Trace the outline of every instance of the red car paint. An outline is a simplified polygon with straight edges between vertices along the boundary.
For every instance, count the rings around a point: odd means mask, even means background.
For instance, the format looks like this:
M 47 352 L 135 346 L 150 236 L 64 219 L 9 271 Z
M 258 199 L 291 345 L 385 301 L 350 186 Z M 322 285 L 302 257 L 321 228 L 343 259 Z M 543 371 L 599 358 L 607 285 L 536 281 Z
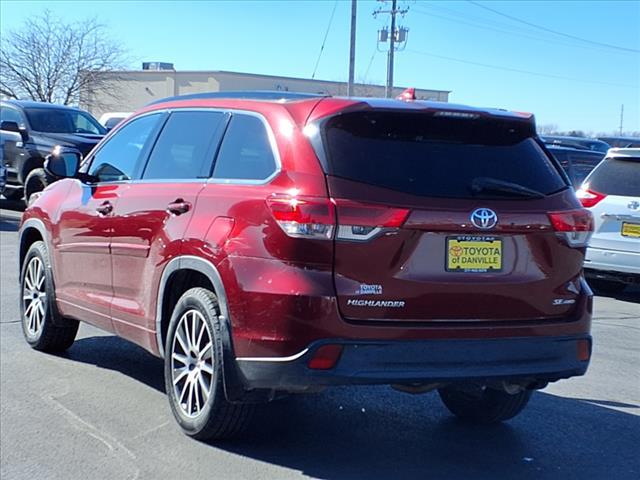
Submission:
M 266 184 L 230 184 L 202 181 L 125 182 L 92 186 L 73 178 L 54 183 L 24 214 L 23 224 L 32 218 L 42 221 L 48 233 L 58 305 L 62 314 L 91 323 L 133 341 L 157 355 L 161 353 L 157 332 L 158 304 L 163 268 L 177 256 L 194 256 L 209 262 L 219 272 L 226 294 L 234 353 L 238 357 L 288 357 L 300 352 L 316 341 L 330 339 L 382 340 L 536 338 L 589 335 L 591 318 L 590 292 L 569 293 L 565 285 L 581 282 L 584 248 L 571 248 L 554 230 L 547 212 L 581 208 L 571 188 L 539 199 L 478 200 L 420 197 L 326 175 L 304 128 L 342 112 L 387 109 L 428 113 L 442 110 L 510 120 L 523 116 L 437 103 L 318 98 L 285 102 L 207 98 L 168 101 L 149 106 L 116 127 L 97 148 L 106 143 L 128 124 L 147 112 L 189 109 L 215 109 L 252 112 L 263 117 L 271 129 L 281 165 L 279 173 Z M 291 237 L 282 230 L 267 200 L 275 196 L 324 199 L 331 209 L 345 201 L 410 210 L 402 226 L 367 242 Z M 501 220 L 491 234 L 504 240 L 504 265 L 500 273 L 460 273 L 444 271 L 445 237 L 483 233 L 469 223 L 469 214 L 478 207 L 492 208 Z M 356 306 L 348 302 L 361 285 L 381 285 L 382 294 L 365 297 L 384 302 L 404 301 L 404 308 Z M 553 305 L 556 298 L 572 299 L 573 303 Z M 177 204 L 183 211 L 170 211 Z

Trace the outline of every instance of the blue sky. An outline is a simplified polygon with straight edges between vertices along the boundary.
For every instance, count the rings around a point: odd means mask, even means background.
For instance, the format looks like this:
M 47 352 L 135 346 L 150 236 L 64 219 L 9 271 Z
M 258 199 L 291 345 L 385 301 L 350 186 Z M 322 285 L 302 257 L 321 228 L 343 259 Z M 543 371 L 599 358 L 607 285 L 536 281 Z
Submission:
M 396 56 L 395 85 L 451 90 L 450 102 L 534 112 L 539 124 L 556 124 L 560 129 L 610 132 L 619 129 L 620 107 L 624 103 L 624 130 L 640 131 L 640 1 L 479 1 L 480 5 L 557 32 L 637 51 L 632 52 L 591 44 L 557 35 L 511 20 L 466 1 L 400 1 L 400 6 L 409 6 L 409 12 L 400 23 L 410 29 L 406 50 Z M 348 72 L 350 1 L 216 1 L 55 1 L 37 2 L 2 0 L 0 4 L 0 37 L 21 24 L 26 18 L 47 8 L 66 21 L 96 16 L 129 51 L 135 68 L 142 60 L 173 62 L 178 70 L 225 70 L 302 77 L 311 77 L 334 5 L 335 12 L 315 78 L 330 80 L 346 80 Z M 389 21 L 387 16 L 372 17 L 372 12 L 380 6 L 380 2 L 359 0 L 358 6 L 356 80 L 384 84 L 386 76 L 386 54 L 376 52 L 376 31 Z

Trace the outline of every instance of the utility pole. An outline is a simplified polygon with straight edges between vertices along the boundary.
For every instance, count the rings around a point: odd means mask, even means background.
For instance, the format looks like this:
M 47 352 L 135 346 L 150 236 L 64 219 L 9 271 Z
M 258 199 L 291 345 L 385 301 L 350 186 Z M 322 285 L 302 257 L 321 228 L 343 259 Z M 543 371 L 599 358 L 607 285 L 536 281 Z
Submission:
M 397 0 L 392 0 L 391 10 L 383 10 L 382 6 L 372 13 L 374 17 L 383 13 L 389 13 L 391 21 L 389 31 L 386 27 L 379 32 L 378 43 L 384 43 L 388 40 L 390 44 L 388 49 L 387 68 L 387 80 L 385 88 L 385 96 L 388 98 L 392 97 L 393 93 L 394 56 L 395 52 L 401 50 L 396 45 L 403 44 L 402 50 L 405 48 L 408 34 L 408 29 L 402 27 L 396 28 L 396 15 L 400 14 L 404 17 L 410 8 L 398 9 L 397 4 Z
M 393 87 L 393 79 L 394 57 L 394 52 L 395 34 L 396 30 L 395 25 L 395 18 L 396 14 L 397 0 L 392 0 L 392 7 L 390 17 L 391 17 L 390 38 L 390 45 L 388 53 L 387 80 L 385 92 L 386 99 L 392 97 Z
M 357 0 L 352 0 L 351 9 L 351 28 L 350 45 L 349 68 L 349 72 L 347 90 L 347 96 L 352 96 L 354 93 L 353 89 L 354 85 L 355 62 L 356 34 L 356 22 L 357 4 Z
M 624 104 L 621 105 L 620 120 L 619 135 L 622 136 L 623 132 L 623 120 L 624 108 Z

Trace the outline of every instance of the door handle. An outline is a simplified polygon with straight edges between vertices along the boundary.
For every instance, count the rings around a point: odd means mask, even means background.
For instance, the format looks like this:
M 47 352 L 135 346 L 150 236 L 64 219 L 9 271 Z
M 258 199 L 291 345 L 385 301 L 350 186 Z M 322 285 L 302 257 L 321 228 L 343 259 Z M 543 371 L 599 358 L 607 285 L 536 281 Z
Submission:
M 187 202 L 182 199 L 177 199 L 173 202 L 167 206 L 167 211 L 175 215 L 180 215 L 187 212 L 191 209 L 191 203 Z
M 108 201 L 106 201 L 95 209 L 101 215 L 106 215 L 110 214 L 113 210 L 113 205 Z

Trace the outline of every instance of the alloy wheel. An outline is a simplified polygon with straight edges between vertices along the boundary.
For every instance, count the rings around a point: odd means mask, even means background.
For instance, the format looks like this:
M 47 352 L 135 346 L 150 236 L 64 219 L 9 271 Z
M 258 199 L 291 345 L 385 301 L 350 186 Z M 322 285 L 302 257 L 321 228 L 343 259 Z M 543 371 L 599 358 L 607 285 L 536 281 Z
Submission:
M 47 298 L 44 266 L 42 260 L 37 257 L 33 257 L 29 262 L 25 273 L 25 277 L 23 285 L 23 321 L 29 335 L 36 338 L 40 333 L 42 329 L 47 309 Z
M 172 378 L 175 397 L 183 413 L 189 417 L 197 417 L 206 405 L 211 393 L 214 373 L 213 362 L 214 362 L 212 336 L 208 324 L 198 310 L 192 309 L 187 311 L 181 316 L 174 334 L 171 355 Z

